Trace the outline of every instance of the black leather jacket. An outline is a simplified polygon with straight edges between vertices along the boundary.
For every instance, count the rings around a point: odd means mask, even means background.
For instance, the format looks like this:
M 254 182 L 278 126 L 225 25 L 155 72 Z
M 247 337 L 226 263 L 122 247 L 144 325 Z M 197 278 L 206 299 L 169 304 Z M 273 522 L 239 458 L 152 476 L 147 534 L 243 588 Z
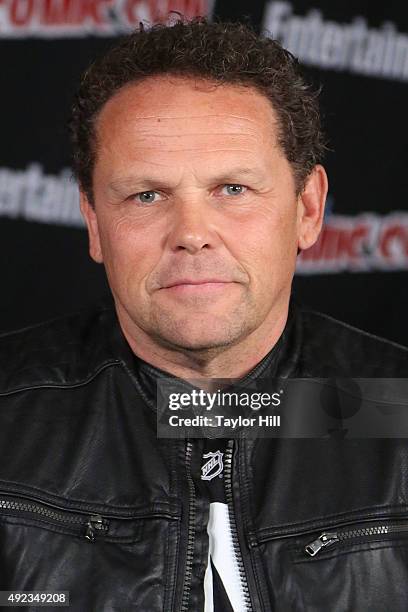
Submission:
M 200 488 L 199 473 L 203 440 L 157 440 L 155 408 L 136 372 L 135 359 L 121 333 L 113 308 L 76 315 L 3 336 L 0 340 L 1 369 L 0 390 L 0 589 L 70 591 L 70 610 L 77 612 L 200 612 L 203 608 L 203 580 L 207 558 L 208 501 Z M 228 443 L 225 473 L 226 495 L 250 611 L 401 612 L 408 609 L 408 440 L 402 439 L 342 440 L 291 439 L 237 439 Z M 373 337 L 323 315 L 293 309 L 284 332 L 276 346 L 272 376 L 293 377 L 360 376 L 405 377 L 408 371 L 408 350 Z M 338 542 L 310 557 L 303 548 L 324 532 L 341 534 Z

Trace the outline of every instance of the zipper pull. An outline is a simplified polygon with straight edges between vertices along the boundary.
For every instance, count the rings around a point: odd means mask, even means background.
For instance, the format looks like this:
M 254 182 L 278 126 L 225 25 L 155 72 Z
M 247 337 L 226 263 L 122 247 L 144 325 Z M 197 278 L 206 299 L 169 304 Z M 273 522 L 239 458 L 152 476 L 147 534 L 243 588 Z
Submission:
M 328 533 L 323 533 L 316 539 L 307 545 L 306 545 L 304 549 L 307 554 L 312 557 L 316 555 L 321 549 L 334 543 L 339 540 L 338 535 L 334 532 L 326 532 Z
M 103 520 L 102 515 L 91 515 L 87 523 L 87 527 L 85 535 L 85 538 L 92 542 L 95 540 L 95 530 L 100 530 L 104 529 Z

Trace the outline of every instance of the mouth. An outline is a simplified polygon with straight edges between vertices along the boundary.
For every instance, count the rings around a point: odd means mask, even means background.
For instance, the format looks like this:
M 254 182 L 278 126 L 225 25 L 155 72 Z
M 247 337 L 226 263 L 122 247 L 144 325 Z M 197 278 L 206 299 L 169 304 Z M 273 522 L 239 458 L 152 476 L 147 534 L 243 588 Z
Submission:
M 192 280 L 183 279 L 174 282 L 164 287 L 165 290 L 175 294 L 198 295 L 202 295 L 220 292 L 228 286 L 232 284 L 232 282 L 218 279 Z
M 214 278 L 200 279 L 192 279 L 182 278 L 169 283 L 168 285 L 164 286 L 164 288 L 170 288 L 175 286 L 184 285 L 194 285 L 215 284 L 224 284 L 230 281 L 223 279 Z

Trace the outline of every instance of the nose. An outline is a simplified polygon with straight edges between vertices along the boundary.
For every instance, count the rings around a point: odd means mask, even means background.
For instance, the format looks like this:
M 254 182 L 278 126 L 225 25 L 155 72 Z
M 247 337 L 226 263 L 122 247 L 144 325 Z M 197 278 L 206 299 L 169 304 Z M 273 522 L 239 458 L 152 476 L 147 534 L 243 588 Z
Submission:
M 212 217 L 211 212 L 204 202 L 193 198 L 175 203 L 172 212 L 171 227 L 168 239 L 170 248 L 174 251 L 179 251 L 184 250 L 191 254 L 195 254 L 204 249 L 208 249 L 215 246 L 217 239 L 216 233 L 212 224 Z

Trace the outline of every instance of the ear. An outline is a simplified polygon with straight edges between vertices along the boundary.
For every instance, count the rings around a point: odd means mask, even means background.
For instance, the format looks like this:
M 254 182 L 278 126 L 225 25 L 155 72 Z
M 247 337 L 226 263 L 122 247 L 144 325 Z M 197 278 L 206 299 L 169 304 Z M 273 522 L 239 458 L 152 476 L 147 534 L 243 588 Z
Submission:
M 327 175 L 322 165 L 316 165 L 307 178 L 304 189 L 298 198 L 298 249 L 303 250 L 310 248 L 316 241 L 322 228 L 325 204 L 328 188 L 328 182 Z
M 80 195 L 80 209 L 87 226 L 89 241 L 89 251 L 91 258 L 98 263 L 103 263 L 103 258 L 97 217 L 94 206 L 91 205 L 86 195 L 81 190 Z

